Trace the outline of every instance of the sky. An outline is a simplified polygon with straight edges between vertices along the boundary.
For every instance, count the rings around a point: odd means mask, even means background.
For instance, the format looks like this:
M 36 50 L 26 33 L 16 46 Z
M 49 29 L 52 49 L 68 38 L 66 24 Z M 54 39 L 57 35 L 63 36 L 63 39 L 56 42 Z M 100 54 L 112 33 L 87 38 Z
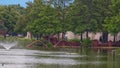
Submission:
M 0 0 L 0 5 L 8 5 L 15 4 L 19 4 L 24 7 L 26 7 L 26 6 L 25 2 L 32 1 L 34 0 Z

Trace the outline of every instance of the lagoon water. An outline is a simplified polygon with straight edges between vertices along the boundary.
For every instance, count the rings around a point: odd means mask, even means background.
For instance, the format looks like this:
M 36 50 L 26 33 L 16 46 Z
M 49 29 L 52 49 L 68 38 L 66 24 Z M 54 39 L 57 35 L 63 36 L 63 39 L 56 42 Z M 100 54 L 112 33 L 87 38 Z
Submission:
M 0 68 L 119 68 L 120 66 L 120 57 L 119 53 L 115 52 L 115 50 L 109 50 L 111 51 L 106 50 L 102 50 L 86 49 L 60 49 L 56 51 L 52 50 L 47 51 L 45 50 L 36 50 L 20 49 L 12 49 L 8 50 L 4 49 L 0 49 Z

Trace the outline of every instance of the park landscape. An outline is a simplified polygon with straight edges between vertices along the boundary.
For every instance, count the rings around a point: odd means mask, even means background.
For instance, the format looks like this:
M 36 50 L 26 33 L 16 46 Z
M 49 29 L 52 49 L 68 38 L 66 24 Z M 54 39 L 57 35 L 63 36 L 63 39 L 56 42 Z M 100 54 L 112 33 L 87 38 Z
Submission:
M 0 5 L 0 68 L 118 68 L 120 67 L 119 63 L 120 57 L 120 7 L 120 0 L 32 0 L 34 1 L 29 1 L 25 2 L 26 6 L 22 6 L 21 4 L 16 4 Z M 91 38 L 90 33 L 94 34 L 101 33 L 99 37 L 97 39 L 93 38 Z M 77 35 L 77 36 L 73 38 L 69 38 L 67 32 L 69 31 L 73 33 L 71 34 Z M 109 35 L 111 35 L 113 39 L 109 39 Z

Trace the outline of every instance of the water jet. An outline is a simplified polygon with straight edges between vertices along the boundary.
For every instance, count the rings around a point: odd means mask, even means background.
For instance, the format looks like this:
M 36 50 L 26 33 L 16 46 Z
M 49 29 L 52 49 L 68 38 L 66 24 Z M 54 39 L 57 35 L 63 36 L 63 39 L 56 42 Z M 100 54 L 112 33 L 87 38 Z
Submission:
M 17 45 L 17 42 L 0 42 L 0 46 L 4 47 L 6 50 L 9 50 L 16 45 Z

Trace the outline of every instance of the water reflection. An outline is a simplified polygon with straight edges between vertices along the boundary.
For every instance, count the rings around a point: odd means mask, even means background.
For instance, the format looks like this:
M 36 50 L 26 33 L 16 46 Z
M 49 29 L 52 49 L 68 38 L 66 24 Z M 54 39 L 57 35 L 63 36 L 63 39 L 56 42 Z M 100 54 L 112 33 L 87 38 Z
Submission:
M 117 63 L 119 59 L 117 58 L 119 55 L 117 56 L 113 54 L 106 51 L 100 51 L 99 53 L 95 51 L 92 49 L 88 51 L 84 49 L 82 52 L 75 52 L 59 51 L 47 51 L 35 50 L 19 49 L 12 49 L 9 51 L 2 49 L 0 49 L 0 68 L 117 68 L 118 66 L 117 64 L 116 66 L 116 61 Z M 102 54 L 104 53 L 101 52 L 108 52 L 106 53 Z
M 0 49 L 0 65 L 1 63 L 0 67 L 1 66 L 5 68 L 11 68 L 9 67 L 14 68 L 27 68 L 31 67 L 35 65 L 45 64 L 46 65 L 64 65 L 62 66 L 66 65 L 64 66 L 71 65 L 76 65 L 80 63 L 76 60 L 70 58 L 70 56 L 73 57 L 79 57 L 82 55 L 79 55 L 76 53 L 60 52 L 53 52 L 43 51 L 33 50 L 17 49 L 12 49 L 9 51 L 2 49 Z M 68 58 L 67 56 L 68 54 Z M 67 58 L 64 58 L 65 57 Z

